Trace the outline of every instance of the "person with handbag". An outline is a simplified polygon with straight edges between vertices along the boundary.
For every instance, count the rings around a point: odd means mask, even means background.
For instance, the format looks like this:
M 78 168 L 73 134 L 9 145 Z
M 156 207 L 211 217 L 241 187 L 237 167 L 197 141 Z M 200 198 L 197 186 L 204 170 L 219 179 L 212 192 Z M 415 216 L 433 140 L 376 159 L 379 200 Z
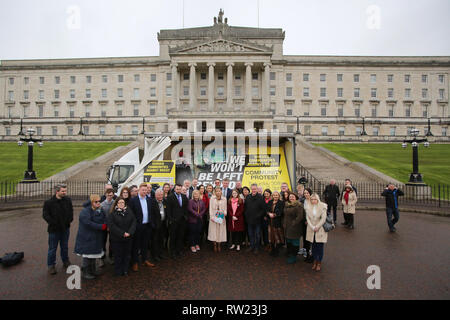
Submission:
M 288 202 L 285 202 L 284 211 L 284 216 L 283 225 L 285 232 L 286 237 L 287 253 L 287 263 L 290 264 L 297 262 L 297 254 L 299 247 L 300 243 L 300 239 L 302 235 L 302 221 L 304 221 L 305 211 L 302 204 L 298 200 L 298 195 L 289 191 Z
M 188 220 L 187 220 L 189 232 L 189 240 L 192 252 L 194 253 L 200 250 L 199 244 L 200 244 L 201 235 L 203 228 L 203 217 L 206 211 L 205 203 L 203 201 L 200 197 L 200 190 L 194 190 L 192 194 L 192 199 L 189 200 L 188 205 Z
M 240 251 L 240 246 L 244 239 L 245 224 L 244 223 L 244 202 L 240 195 L 238 189 L 233 189 L 231 197 L 228 201 L 228 205 L 227 209 L 228 215 L 228 229 L 231 234 L 231 244 L 230 250 L 233 250 L 236 246 L 236 251 Z
M 208 234 L 208 239 L 214 243 L 214 252 L 221 252 L 221 242 L 227 242 L 227 234 L 225 217 L 227 216 L 227 202 L 226 197 L 222 195 L 222 190 L 220 186 L 218 188 L 217 185 L 214 189 L 214 195 L 210 198 L 209 213 L 210 218 Z
M 310 205 L 308 205 L 306 209 L 307 227 L 307 232 L 306 239 L 312 243 L 312 254 L 314 261 L 312 269 L 316 271 L 320 271 L 324 253 L 324 244 L 327 242 L 328 234 L 324 229 L 323 226 L 325 224 L 327 217 L 327 205 L 321 201 L 317 193 L 313 193 L 310 198 Z
M 343 209 L 343 211 L 345 222 L 344 224 L 350 229 L 354 229 L 354 216 L 356 211 L 356 207 L 357 197 L 351 185 L 346 185 L 344 191 L 342 199 Z
M 268 231 L 269 235 L 269 240 L 271 248 L 270 255 L 274 257 L 278 256 L 279 252 L 279 248 L 283 245 L 284 241 L 284 236 L 283 232 L 282 223 L 284 208 L 284 203 L 281 199 L 281 194 L 277 191 L 272 192 L 272 200 L 268 204 L 268 210 L 267 214 L 269 219 L 269 227 Z

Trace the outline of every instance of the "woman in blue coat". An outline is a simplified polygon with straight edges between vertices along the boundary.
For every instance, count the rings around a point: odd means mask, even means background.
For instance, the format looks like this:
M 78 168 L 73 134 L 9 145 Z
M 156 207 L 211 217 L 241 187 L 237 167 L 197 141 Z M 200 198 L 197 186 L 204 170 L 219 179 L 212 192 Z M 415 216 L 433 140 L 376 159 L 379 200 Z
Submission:
M 79 227 L 75 247 L 75 253 L 83 257 L 82 270 L 82 276 L 86 279 L 95 279 L 95 262 L 97 258 L 101 258 L 103 255 L 103 231 L 107 229 L 105 213 L 100 210 L 101 206 L 100 197 L 99 195 L 90 195 L 91 206 L 86 207 L 80 212 L 79 219 Z

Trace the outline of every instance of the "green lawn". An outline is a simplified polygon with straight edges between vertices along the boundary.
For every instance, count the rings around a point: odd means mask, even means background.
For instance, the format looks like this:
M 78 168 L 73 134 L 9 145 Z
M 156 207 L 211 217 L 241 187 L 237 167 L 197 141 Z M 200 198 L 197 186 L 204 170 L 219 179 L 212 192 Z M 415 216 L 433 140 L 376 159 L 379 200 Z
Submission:
M 83 160 L 92 160 L 109 151 L 117 147 L 126 145 L 129 143 L 115 142 L 44 142 L 44 146 L 41 148 L 36 145 L 34 147 L 34 170 L 36 171 L 37 177 L 41 181 Z M 23 180 L 24 172 L 27 168 L 28 148 L 26 144 L 20 147 L 16 143 L 4 142 L 0 144 L 0 181 L 18 181 Z
M 314 145 L 323 147 L 353 162 L 361 162 L 404 183 L 408 182 L 410 173 L 412 172 L 412 148 L 410 144 L 406 149 L 401 147 L 401 143 L 379 144 L 316 144 Z M 422 143 L 419 147 L 419 171 L 422 175 L 425 182 L 430 185 L 439 184 L 450 184 L 450 144 L 431 144 L 429 148 L 425 148 Z

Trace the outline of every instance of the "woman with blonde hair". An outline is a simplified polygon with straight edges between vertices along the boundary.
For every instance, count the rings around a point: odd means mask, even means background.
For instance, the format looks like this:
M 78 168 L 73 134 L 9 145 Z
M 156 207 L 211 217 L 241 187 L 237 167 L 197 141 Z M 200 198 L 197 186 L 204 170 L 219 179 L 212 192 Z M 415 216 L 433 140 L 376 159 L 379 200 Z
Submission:
M 214 191 L 214 195 L 210 198 L 209 213 L 210 219 L 208 233 L 208 239 L 214 243 L 214 252 L 221 252 L 221 242 L 227 242 L 227 236 L 226 223 L 225 219 L 227 215 L 227 201 L 226 197 L 222 195 L 221 187 L 215 187 Z
M 206 211 L 205 203 L 203 201 L 200 197 L 200 190 L 194 190 L 192 194 L 192 199 L 189 200 L 188 207 L 188 220 L 187 218 L 189 233 L 189 239 L 191 247 L 191 251 L 195 253 L 200 250 L 200 241 L 203 228 L 203 216 Z
M 308 205 L 306 209 L 307 227 L 307 233 L 306 238 L 312 245 L 312 254 L 314 261 L 312 269 L 316 271 L 321 271 L 321 263 L 323 258 L 324 248 L 324 243 L 326 243 L 328 234 L 324 230 L 323 226 L 326 221 L 327 215 L 327 205 L 321 201 L 317 193 L 313 193 L 310 198 L 310 205 Z

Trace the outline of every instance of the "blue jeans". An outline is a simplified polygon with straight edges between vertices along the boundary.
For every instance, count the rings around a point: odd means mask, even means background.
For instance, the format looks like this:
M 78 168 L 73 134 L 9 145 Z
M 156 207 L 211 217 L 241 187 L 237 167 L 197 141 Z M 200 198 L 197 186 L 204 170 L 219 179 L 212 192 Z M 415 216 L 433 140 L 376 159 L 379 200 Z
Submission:
M 67 229 L 65 232 L 49 233 L 49 238 L 48 242 L 49 246 L 47 262 L 48 266 L 52 266 L 56 264 L 56 255 L 58 244 L 59 242 L 60 248 L 60 252 L 62 261 L 65 262 L 69 261 L 68 252 L 68 242 L 70 233 L 70 229 Z
M 261 229 L 261 225 L 259 224 L 251 225 L 253 224 L 248 224 L 248 236 L 250 241 L 250 245 L 252 249 L 258 249 L 260 245 L 261 238 L 260 237 Z
M 394 226 L 399 220 L 399 212 L 398 208 L 388 208 L 387 206 L 386 211 L 388 225 L 390 230 L 392 230 Z M 394 219 L 391 218 L 394 216 Z

